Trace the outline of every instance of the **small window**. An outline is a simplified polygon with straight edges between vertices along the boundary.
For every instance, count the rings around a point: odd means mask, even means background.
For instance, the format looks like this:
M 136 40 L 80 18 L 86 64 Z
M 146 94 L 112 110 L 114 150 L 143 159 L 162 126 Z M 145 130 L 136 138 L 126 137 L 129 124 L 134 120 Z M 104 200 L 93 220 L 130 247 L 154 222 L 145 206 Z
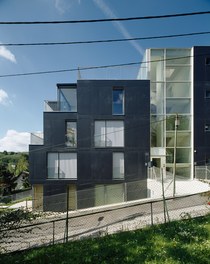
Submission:
M 113 154 L 113 179 L 124 179 L 124 153 L 116 152 L 114 153 Z
M 206 124 L 205 127 L 205 131 L 210 132 L 210 124 Z
M 210 158 L 208 156 L 206 159 L 206 165 L 210 165 Z
M 210 66 L 210 57 L 207 57 L 206 60 L 206 65 L 209 66 Z
M 75 122 L 70 121 L 66 122 L 66 146 L 69 147 L 76 147 L 77 145 L 77 126 L 76 122 Z
M 210 98 L 210 90 L 206 90 L 206 98 Z
M 116 88 L 114 89 L 113 90 L 113 104 L 112 109 L 113 115 L 123 115 L 124 113 L 124 89 L 120 88 Z

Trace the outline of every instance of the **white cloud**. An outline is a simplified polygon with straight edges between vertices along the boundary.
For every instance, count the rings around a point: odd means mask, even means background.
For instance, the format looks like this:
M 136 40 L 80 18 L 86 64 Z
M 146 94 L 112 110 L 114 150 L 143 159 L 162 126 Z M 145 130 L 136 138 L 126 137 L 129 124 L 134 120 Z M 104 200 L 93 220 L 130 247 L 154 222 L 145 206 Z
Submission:
M 0 56 L 14 63 L 17 63 L 15 56 L 12 52 L 5 47 L 4 46 L 0 46 Z
M 2 89 L 0 89 L 0 105 L 6 105 L 4 106 L 11 104 L 12 104 L 12 102 L 9 98 L 8 94 Z
M 112 11 L 110 7 L 103 1 L 105 0 L 93 0 L 94 2 L 100 9 L 108 18 L 117 18 L 116 14 Z M 113 23 L 119 32 L 126 38 L 132 38 L 132 37 L 128 31 L 123 25 L 120 21 L 115 21 Z M 142 55 L 144 54 L 144 51 L 142 47 L 135 41 L 130 41 L 131 45 Z
M 20 152 L 28 152 L 28 146 L 30 142 L 30 133 L 26 132 L 18 132 L 14 130 L 8 130 L 5 137 L 1 138 L 0 141 L 0 150 L 1 152 L 5 150 L 7 151 Z

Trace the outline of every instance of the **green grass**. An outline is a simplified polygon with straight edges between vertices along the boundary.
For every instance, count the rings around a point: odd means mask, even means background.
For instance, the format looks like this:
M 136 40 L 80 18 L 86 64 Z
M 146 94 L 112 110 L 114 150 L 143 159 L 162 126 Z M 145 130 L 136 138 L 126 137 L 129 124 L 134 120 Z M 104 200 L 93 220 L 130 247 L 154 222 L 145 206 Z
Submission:
M 67 244 L 62 244 L 30 250 L 24 252 L 0 256 L 0 263 L 28 263 L 33 264 L 46 263 L 51 264 L 55 263 L 58 264 L 71 263 L 75 264 L 79 263 L 108 264 L 124 264 L 128 263 L 137 264 L 154 264 L 158 263 L 165 264 L 182 264 L 187 263 L 206 264 L 210 264 L 210 214 L 206 216 L 193 219 L 188 219 L 155 226 L 130 232 L 124 232 L 112 235 L 108 235 L 100 238 L 86 239 L 79 241 L 70 242 Z

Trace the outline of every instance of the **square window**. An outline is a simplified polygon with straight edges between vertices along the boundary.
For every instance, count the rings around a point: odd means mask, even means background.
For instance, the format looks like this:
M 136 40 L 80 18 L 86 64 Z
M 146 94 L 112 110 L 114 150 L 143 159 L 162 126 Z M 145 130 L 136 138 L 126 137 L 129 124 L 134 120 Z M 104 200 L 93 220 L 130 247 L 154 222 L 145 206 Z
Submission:
M 112 109 L 113 115 L 123 115 L 124 113 L 124 89 L 118 88 L 114 89 L 113 90 L 113 94 Z
M 48 153 L 48 178 L 51 179 L 76 179 L 77 177 L 77 154 L 75 153 Z
M 122 121 L 116 121 L 112 120 L 114 121 L 95 121 L 95 125 L 94 140 L 95 147 L 123 147 L 124 145 L 124 122 Z

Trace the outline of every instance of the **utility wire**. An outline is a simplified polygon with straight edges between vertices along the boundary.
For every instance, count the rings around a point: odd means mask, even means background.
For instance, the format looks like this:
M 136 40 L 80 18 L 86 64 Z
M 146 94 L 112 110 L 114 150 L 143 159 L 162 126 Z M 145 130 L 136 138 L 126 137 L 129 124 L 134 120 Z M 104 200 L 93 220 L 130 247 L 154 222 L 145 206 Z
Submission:
M 0 75 L 0 78 L 11 77 L 29 76 L 33 75 L 50 74 L 55 73 L 74 72 L 79 70 L 80 71 L 90 70 L 99 69 L 113 68 L 116 67 L 131 66 L 138 65 L 142 64 L 153 63 L 164 61 L 176 60 L 186 58 L 190 58 L 195 57 L 195 56 L 182 56 L 180 57 L 174 57 L 166 59 L 154 60 L 150 61 L 134 62 L 118 64 L 105 65 L 97 66 L 82 67 L 69 69 L 54 70 L 46 71 L 30 72 L 26 73 L 22 73 L 8 74 Z M 209 53 L 205 54 L 197 54 L 196 57 L 201 56 L 209 55 Z
M 163 15 L 149 16 L 134 17 L 118 18 L 99 19 L 95 19 L 75 20 L 68 20 L 42 21 L 0 21 L 0 25 L 26 25 L 47 24 L 69 24 L 88 23 L 108 22 L 120 21 L 124 21 L 141 20 L 157 19 L 161 19 L 177 17 L 193 16 L 198 15 L 205 15 L 210 14 L 210 11 L 202 11 L 198 12 L 180 13 Z
M 0 43 L 0 46 L 40 46 L 59 45 L 71 45 L 86 44 L 105 43 L 120 42 L 131 41 L 144 40 L 157 39 L 170 38 L 183 37 L 190 36 L 203 35 L 210 34 L 210 31 L 205 31 L 203 32 L 195 32 L 179 34 L 154 36 L 142 37 L 127 38 L 115 39 L 98 40 L 78 41 L 57 42 L 48 42 L 28 43 Z
M 142 63 L 143 62 L 132 62 L 130 63 L 116 64 L 110 65 L 94 66 L 78 68 L 66 69 L 57 70 L 45 71 L 34 72 L 22 73 L 10 74 L 0 75 L 0 78 L 7 77 L 27 76 L 32 75 L 48 74 L 57 73 L 70 72 L 74 72 L 80 70 L 80 71 L 89 70 L 97 69 L 110 68 L 124 66 L 138 65 Z

